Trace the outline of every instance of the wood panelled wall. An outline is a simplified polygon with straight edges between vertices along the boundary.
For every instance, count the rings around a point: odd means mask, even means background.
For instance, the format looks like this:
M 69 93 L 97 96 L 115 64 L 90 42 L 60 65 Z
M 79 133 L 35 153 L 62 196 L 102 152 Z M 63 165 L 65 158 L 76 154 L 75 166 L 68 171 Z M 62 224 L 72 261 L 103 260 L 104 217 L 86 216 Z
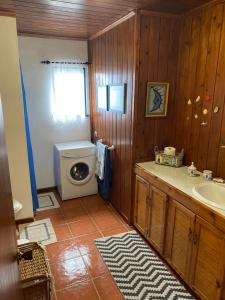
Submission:
M 98 134 L 98 139 L 102 138 L 106 144 L 115 145 L 115 150 L 113 156 L 113 183 L 111 196 L 111 200 L 115 207 L 129 220 L 130 215 L 132 192 L 132 167 L 135 161 L 148 160 L 153 157 L 153 153 L 154 145 L 168 145 L 171 137 L 170 132 L 172 127 L 177 61 L 179 19 L 174 16 L 156 13 L 143 13 L 124 22 L 108 32 L 89 42 L 89 59 L 92 64 L 90 69 L 91 87 L 90 92 L 91 96 L 92 120 L 92 139 L 96 140 L 93 134 L 96 130 Z M 146 85 L 148 81 L 170 81 L 170 103 L 168 117 L 159 119 L 155 119 L 145 118 Z M 122 82 L 127 83 L 127 93 L 126 114 L 123 115 L 115 113 L 100 111 L 96 110 L 96 85 L 115 83 L 120 83 Z
M 113 184 L 111 196 L 111 200 L 115 207 L 128 219 L 130 214 L 132 190 L 132 166 L 135 162 L 153 159 L 154 155 L 153 151 L 155 145 L 162 147 L 173 144 L 179 151 L 184 147 L 186 164 L 194 161 L 200 170 L 208 168 L 213 170 L 215 175 L 225 177 L 225 148 L 220 146 L 225 146 L 225 3 L 217 3 L 193 11 L 181 17 L 144 11 L 89 42 L 89 56 L 91 63 L 91 82 L 92 136 L 96 129 L 99 138 L 103 139 L 109 145 L 114 144 L 116 148 L 113 155 Z M 121 83 L 127 83 L 128 89 L 127 93 L 126 114 L 122 115 L 116 113 L 97 111 L 96 106 L 96 85 L 100 84 Z M 145 118 L 146 85 L 148 81 L 170 82 L 168 113 L 167 117 L 161 118 Z M 202 101 L 208 95 L 212 100 L 208 102 Z M 213 112 L 216 105 L 220 108 L 218 113 Z M 209 114 L 203 115 L 203 109 L 207 109 Z M 192 99 L 192 105 L 187 105 L 188 99 Z M 198 96 L 202 97 L 199 102 L 194 102 Z M 206 122 L 205 127 L 201 122 Z M 197 113 L 198 118 L 194 118 Z
M 182 21 L 179 52 L 179 62 L 176 95 L 176 103 L 174 109 L 176 110 L 175 127 L 175 144 L 177 148 L 184 148 L 186 161 L 187 165 L 193 160 L 201 171 L 206 168 L 214 171 L 214 175 L 225 177 L 225 148 L 220 147 L 225 144 L 225 3 L 220 3 L 197 10 L 183 17 Z M 219 108 L 219 112 L 214 114 L 213 110 L 217 105 Z M 204 101 L 205 96 L 209 96 L 212 100 L 208 102 Z M 203 115 L 203 109 L 208 109 L 208 115 Z M 195 99 L 201 95 L 201 101 L 196 103 Z M 188 98 L 192 100 L 192 105 L 187 105 Z M 205 126 L 201 122 L 208 122 Z M 194 118 L 196 113 L 199 118 Z
M 113 153 L 113 185 L 111 191 L 111 200 L 113 204 L 121 213 L 125 218 L 129 219 L 131 200 L 131 187 L 132 165 L 132 120 L 133 86 L 134 54 L 134 31 L 135 19 L 132 17 L 108 32 L 89 42 L 89 59 L 92 64 L 90 70 L 91 86 L 90 93 L 92 114 L 92 137 L 95 141 L 93 134 L 96 130 L 98 134 L 97 139 L 102 138 L 106 144 L 115 146 Z M 127 83 L 127 91 L 126 114 L 98 111 L 96 107 L 96 85 L 115 84 L 117 83 Z
M 174 16 L 148 13 L 141 15 L 140 20 L 139 58 L 137 62 L 138 66 L 137 65 L 138 72 L 136 90 L 134 114 L 134 161 L 146 161 L 154 158 L 154 146 L 158 144 L 159 148 L 170 144 L 171 138 L 173 131 L 174 106 L 177 64 L 178 55 L 179 25 L 180 19 Z M 168 114 L 167 117 L 159 118 L 145 118 L 145 112 L 147 85 L 148 81 L 161 82 L 170 82 Z

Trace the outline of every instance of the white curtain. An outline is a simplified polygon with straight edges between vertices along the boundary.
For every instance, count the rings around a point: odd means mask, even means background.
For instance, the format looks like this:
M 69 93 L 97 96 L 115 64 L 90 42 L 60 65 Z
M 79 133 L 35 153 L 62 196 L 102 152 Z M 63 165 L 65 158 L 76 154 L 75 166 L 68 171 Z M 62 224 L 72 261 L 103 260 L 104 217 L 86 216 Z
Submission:
M 86 113 L 86 102 L 85 96 L 86 92 L 85 79 L 85 71 L 83 67 L 79 67 L 67 65 L 51 65 L 52 79 L 52 98 L 51 109 L 53 118 L 55 122 L 66 122 L 73 121 L 84 118 Z

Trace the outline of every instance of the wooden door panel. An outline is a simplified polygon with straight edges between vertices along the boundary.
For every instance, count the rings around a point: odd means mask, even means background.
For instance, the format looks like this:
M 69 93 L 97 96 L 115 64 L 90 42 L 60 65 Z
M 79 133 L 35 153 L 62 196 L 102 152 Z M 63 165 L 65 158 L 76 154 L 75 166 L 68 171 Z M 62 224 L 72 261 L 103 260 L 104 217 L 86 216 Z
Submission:
M 167 205 L 168 199 L 167 195 L 158 189 L 152 186 L 151 185 L 150 192 L 150 198 L 149 217 L 148 232 L 147 237 L 157 250 L 161 252 L 162 254 L 164 245 L 165 230 L 167 211 Z
M 138 230 L 144 234 L 146 234 L 147 230 L 148 207 L 147 205 L 149 193 L 149 183 L 140 177 L 136 175 L 135 197 L 135 201 L 134 218 L 134 223 Z
M 192 261 L 192 270 L 191 285 L 196 291 L 203 299 L 212 300 L 221 299 L 221 295 L 224 283 L 225 257 L 225 237 L 224 233 L 220 231 L 199 217 L 197 217 L 196 222 L 196 227 L 195 232 L 193 252 Z
M 17 261 L 16 256 L 17 258 L 16 231 L 13 209 L 11 189 L 6 145 L 5 146 L 4 128 L 1 99 L 0 97 L 0 299 L 9 300 L 21 300 L 22 298 L 21 291 L 19 287 L 19 275 Z
M 195 214 L 182 205 L 177 202 L 174 199 L 171 203 L 171 212 L 170 217 L 168 221 L 168 228 L 167 249 L 167 253 L 168 259 L 171 264 L 175 270 L 179 273 L 181 277 L 187 281 L 189 280 L 189 269 L 191 256 L 192 246 L 192 240 L 194 228 Z

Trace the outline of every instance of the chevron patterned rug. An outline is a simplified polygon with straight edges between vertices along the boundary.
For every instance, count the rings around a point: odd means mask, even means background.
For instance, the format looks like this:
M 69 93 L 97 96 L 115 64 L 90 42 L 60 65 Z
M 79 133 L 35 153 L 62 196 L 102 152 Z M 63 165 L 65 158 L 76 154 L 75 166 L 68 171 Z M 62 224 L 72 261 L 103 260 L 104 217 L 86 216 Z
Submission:
M 126 300 L 174 300 L 195 299 L 175 277 L 166 266 L 135 231 L 131 231 L 117 235 L 103 238 L 95 240 L 95 243 L 110 271 L 121 292 Z

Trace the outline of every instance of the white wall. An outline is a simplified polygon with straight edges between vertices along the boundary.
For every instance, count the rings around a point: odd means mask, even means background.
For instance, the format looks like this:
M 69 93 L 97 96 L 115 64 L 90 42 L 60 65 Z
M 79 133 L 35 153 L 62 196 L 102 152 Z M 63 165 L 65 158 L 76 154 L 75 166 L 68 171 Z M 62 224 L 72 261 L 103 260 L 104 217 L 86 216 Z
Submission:
M 12 17 L 0 16 L 0 92 L 3 105 L 3 109 L 5 128 L 6 141 L 8 153 L 9 167 L 13 198 L 19 200 L 23 205 L 22 211 L 17 215 L 17 219 L 29 218 L 33 217 L 32 200 L 30 184 L 29 170 L 27 152 L 26 137 L 24 121 L 23 104 L 21 92 L 19 63 L 18 46 L 16 23 L 16 19 Z
M 48 59 L 54 61 L 88 61 L 87 46 L 87 42 L 83 41 L 76 41 L 49 39 L 25 37 L 19 37 L 19 47 L 20 57 L 23 73 L 28 105 L 28 113 L 34 157 L 37 184 L 37 188 L 42 188 L 54 186 L 53 146 L 55 143 L 66 142 L 77 140 L 90 140 L 90 121 L 88 116 L 82 123 L 76 122 L 66 124 L 58 123 L 54 123 L 51 113 L 50 106 L 50 69 L 49 65 L 40 64 L 40 61 Z

